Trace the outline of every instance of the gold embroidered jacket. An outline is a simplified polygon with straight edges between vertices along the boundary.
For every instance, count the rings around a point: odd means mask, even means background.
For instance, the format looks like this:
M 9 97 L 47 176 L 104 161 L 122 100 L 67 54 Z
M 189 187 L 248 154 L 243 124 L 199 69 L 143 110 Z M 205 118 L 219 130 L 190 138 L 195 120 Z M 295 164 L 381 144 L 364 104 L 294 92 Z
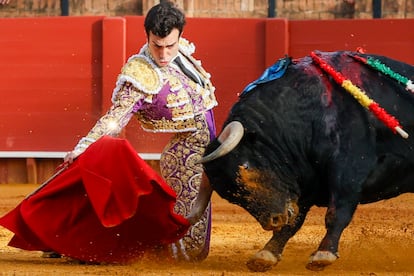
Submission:
M 76 153 L 81 153 L 92 143 L 104 135 L 117 136 L 130 120 L 132 116 L 136 116 L 140 122 L 143 129 L 147 131 L 158 132 L 177 132 L 196 131 L 197 127 L 195 123 L 194 117 L 213 108 L 217 103 L 214 93 L 215 89 L 210 80 L 210 75 L 202 68 L 201 63 L 192 56 L 195 50 L 195 46 L 181 37 L 179 44 L 179 55 L 191 64 L 201 80 L 201 84 L 194 81 L 184 74 L 177 68 L 171 65 L 164 67 L 158 67 L 152 59 L 146 43 L 138 54 L 131 56 L 121 70 L 112 97 L 112 106 L 105 115 L 101 117 L 87 135 L 81 139 L 75 149 Z

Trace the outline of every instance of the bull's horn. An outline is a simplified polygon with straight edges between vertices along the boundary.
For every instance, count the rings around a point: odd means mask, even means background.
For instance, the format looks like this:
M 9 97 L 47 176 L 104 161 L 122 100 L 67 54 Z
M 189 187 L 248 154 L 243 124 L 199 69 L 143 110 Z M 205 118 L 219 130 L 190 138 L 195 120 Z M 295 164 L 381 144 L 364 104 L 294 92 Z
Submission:
M 244 134 L 244 127 L 239 121 L 233 121 L 226 125 L 226 126 L 221 133 L 217 139 L 221 144 L 216 150 L 208 155 L 203 157 L 199 162 L 202 163 L 208 162 L 218 158 L 225 155 L 235 148 L 238 144 L 242 138 Z

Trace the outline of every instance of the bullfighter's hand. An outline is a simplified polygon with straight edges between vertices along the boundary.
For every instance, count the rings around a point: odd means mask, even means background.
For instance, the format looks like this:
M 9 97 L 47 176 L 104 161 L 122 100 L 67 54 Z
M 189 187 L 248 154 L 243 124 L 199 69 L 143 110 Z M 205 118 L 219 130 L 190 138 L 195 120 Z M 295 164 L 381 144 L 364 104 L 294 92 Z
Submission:
M 77 156 L 78 157 L 79 154 L 74 151 L 71 151 L 67 153 L 64 157 L 64 162 L 67 163 L 71 164 L 74 160 Z
M 10 2 L 10 0 L 0 0 L 0 4 L 3 5 L 9 4 Z

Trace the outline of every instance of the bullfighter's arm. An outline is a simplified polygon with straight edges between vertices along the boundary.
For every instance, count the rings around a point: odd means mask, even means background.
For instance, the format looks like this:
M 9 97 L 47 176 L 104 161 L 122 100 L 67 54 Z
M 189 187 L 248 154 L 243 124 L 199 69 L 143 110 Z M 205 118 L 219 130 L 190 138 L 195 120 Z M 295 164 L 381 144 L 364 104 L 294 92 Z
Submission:
M 66 159 L 71 157 L 72 160 L 85 151 L 88 146 L 104 135 L 118 136 L 121 131 L 127 124 L 131 118 L 134 112 L 136 112 L 143 103 L 144 95 L 141 91 L 137 90 L 134 86 L 127 82 L 119 89 L 113 101 L 113 103 L 107 113 L 100 118 L 86 136 L 81 139 L 71 153 L 72 156 L 65 157 L 65 161 L 69 161 Z

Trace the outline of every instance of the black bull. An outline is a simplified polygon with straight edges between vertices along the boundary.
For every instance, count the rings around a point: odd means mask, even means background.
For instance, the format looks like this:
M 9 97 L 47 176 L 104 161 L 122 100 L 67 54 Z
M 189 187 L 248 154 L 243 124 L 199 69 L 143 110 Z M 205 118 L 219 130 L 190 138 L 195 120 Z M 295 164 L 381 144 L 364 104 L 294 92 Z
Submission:
M 273 235 L 266 245 L 247 262 L 248 267 L 255 271 L 267 271 L 280 261 L 285 244 L 301 227 L 309 210 L 313 205 L 327 207 L 325 219 L 326 233 L 317 249 L 310 257 L 307 269 L 321 270 L 338 258 L 338 244 L 343 230 L 348 226 L 358 205 L 395 197 L 401 194 L 414 191 L 414 95 L 408 88 L 413 85 L 404 82 L 403 76 L 414 79 L 414 66 L 382 56 L 361 54 L 356 52 L 317 52 L 319 56 L 373 101 L 394 118 L 409 136 L 404 138 L 389 127 L 336 81 L 310 56 L 294 60 L 287 66 L 284 75 L 279 78 L 259 84 L 249 92 L 243 93 L 238 101 L 232 108 L 218 138 L 210 143 L 202 160 L 208 180 L 201 185 L 199 197 L 189 217 L 191 222 L 195 222 L 202 212 L 210 197 L 213 189 L 223 198 L 244 208 L 259 222 L 264 229 L 273 231 Z M 385 65 L 391 73 L 381 72 L 356 59 L 356 55 L 365 58 L 369 57 Z

